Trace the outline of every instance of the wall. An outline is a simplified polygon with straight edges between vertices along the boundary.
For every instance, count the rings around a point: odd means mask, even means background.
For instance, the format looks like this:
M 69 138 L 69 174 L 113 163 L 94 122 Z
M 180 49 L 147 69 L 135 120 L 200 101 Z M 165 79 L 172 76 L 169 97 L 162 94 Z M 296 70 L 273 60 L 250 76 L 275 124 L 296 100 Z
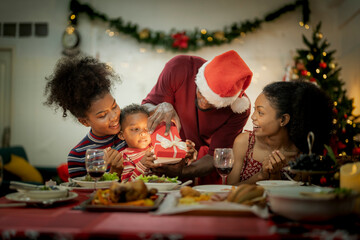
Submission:
M 68 0 L 1 0 L 0 5 L 0 22 L 48 22 L 50 34 L 46 37 L 10 38 L 0 37 L 0 48 L 12 48 L 14 55 L 13 68 L 11 138 L 11 145 L 19 144 L 25 146 L 31 162 L 37 166 L 55 166 L 66 161 L 67 152 L 79 142 L 89 130 L 71 118 L 63 119 L 60 113 L 41 104 L 45 101 L 44 93 L 45 77 L 51 74 L 55 64 L 62 55 L 61 36 L 67 24 L 68 8 Z M 211 0 L 189 0 L 177 1 L 157 0 L 117 1 L 83 0 L 112 18 L 120 16 L 125 20 L 138 23 L 139 27 L 167 31 L 174 27 L 179 30 L 193 29 L 197 27 L 220 30 L 226 25 L 257 17 L 261 18 L 266 14 L 286 4 L 289 0 L 256 0 L 252 1 L 240 0 L 227 0 L 223 1 Z M 79 19 L 78 29 L 82 38 L 81 49 L 84 54 L 96 56 L 102 61 L 110 63 L 124 81 L 114 89 L 114 96 L 121 107 L 133 102 L 140 102 L 152 88 L 165 63 L 177 53 L 158 53 L 145 44 L 139 44 L 129 37 L 122 35 L 112 38 L 105 34 L 106 26 L 101 23 L 92 23 L 84 16 Z M 311 30 L 306 30 L 297 24 L 301 19 L 301 10 L 299 9 L 272 22 L 263 24 L 261 29 L 248 35 L 244 38 L 222 46 L 204 48 L 196 52 L 188 52 L 208 59 L 231 49 L 236 50 L 248 64 L 255 74 L 247 93 L 253 103 L 264 85 L 270 82 L 282 80 L 287 65 L 292 63 L 292 58 L 297 48 L 303 48 L 302 35 L 311 36 Z M 359 72 L 359 49 L 354 55 L 351 46 L 358 48 L 359 41 L 343 37 L 357 30 L 359 16 L 340 30 L 339 26 L 345 19 L 342 13 L 359 9 L 360 2 L 347 0 L 343 1 L 311 0 L 310 4 L 311 10 L 311 26 L 315 26 L 319 21 L 323 22 L 322 32 L 331 43 L 331 47 L 338 51 L 336 57 L 340 57 L 345 63 L 352 62 L 343 66 L 343 71 L 350 75 Z M 360 80 L 357 73 L 347 85 L 349 89 Z M 251 121 L 245 127 L 251 129 Z M 360 96 L 355 92 L 349 92 L 355 96 Z M 146 48 L 145 52 L 139 50 Z

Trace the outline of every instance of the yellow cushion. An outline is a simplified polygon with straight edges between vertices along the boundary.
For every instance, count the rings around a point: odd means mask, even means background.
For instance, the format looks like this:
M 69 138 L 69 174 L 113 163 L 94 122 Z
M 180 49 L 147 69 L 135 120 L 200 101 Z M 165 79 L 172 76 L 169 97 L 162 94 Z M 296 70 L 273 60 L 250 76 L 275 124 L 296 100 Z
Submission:
M 8 163 L 4 165 L 4 169 L 13 174 L 21 178 L 22 181 L 34 182 L 43 183 L 43 179 L 42 176 L 39 171 L 30 164 L 23 158 L 12 154 L 11 157 L 11 161 Z

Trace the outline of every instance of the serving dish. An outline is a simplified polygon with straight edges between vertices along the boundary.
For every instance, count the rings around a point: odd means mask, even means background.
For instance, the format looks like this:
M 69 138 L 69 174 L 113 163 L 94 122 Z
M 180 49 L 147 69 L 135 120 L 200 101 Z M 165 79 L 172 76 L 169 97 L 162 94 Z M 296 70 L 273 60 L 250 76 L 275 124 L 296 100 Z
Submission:
M 159 206 L 163 200 L 165 196 L 165 194 L 160 193 L 156 194 L 158 195 L 157 199 L 154 201 L 154 205 L 152 206 L 140 206 L 124 205 L 118 204 L 120 205 L 93 205 L 91 204 L 92 198 L 89 199 L 85 201 L 80 205 L 80 209 L 86 210 L 89 211 L 111 211 L 132 212 L 146 212 L 156 210 Z
M 70 179 L 69 178 L 70 182 L 74 182 L 80 186 L 85 188 L 89 188 L 94 189 L 95 185 L 95 181 L 84 181 L 85 177 L 77 177 L 75 178 Z M 119 180 L 113 180 L 111 181 L 97 181 L 96 185 L 96 189 L 98 189 L 109 188 L 113 182 L 117 182 Z
M 330 194 L 333 190 L 332 188 L 328 188 L 315 186 L 295 186 L 287 187 L 282 187 L 268 189 L 268 194 L 267 192 L 270 207 L 273 212 L 290 219 L 300 221 L 320 221 L 329 220 L 339 216 L 350 214 L 353 211 L 356 195 L 352 195 L 342 198 L 336 197 L 336 194 Z

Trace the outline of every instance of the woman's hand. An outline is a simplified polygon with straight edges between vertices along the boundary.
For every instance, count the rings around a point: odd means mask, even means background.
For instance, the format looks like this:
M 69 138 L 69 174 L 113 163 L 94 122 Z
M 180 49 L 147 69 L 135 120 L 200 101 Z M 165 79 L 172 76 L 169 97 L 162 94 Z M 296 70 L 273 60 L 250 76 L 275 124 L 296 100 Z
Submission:
M 192 162 L 193 162 L 197 160 L 197 155 L 198 153 L 195 148 L 195 143 L 190 140 L 186 140 L 187 148 L 187 152 L 185 158 L 185 162 L 188 167 Z
M 280 173 L 283 167 L 287 165 L 287 161 L 285 156 L 278 150 L 274 150 L 269 156 L 269 158 L 264 161 L 263 164 L 262 171 L 262 175 L 263 179 L 280 179 Z
M 158 104 L 155 109 L 153 114 L 148 118 L 148 127 L 150 134 L 154 132 L 155 128 L 162 122 L 164 121 L 166 124 L 165 136 L 167 136 L 170 130 L 172 120 L 173 121 L 174 121 L 179 132 L 180 132 L 181 127 L 180 120 L 172 104 L 165 102 Z
M 108 166 L 109 164 L 110 166 L 110 173 L 116 172 L 117 173 L 120 178 L 123 170 L 123 157 L 122 153 L 117 151 L 116 149 L 111 149 L 113 148 L 109 147 L 105 149 L 105 160 Z
M 145 167 L 149 169 L 152 168 L 161 166 L 161 164 L 156 164 L 155 165 L 154 160 L 156 160 L 156 158 L 153 152 L 152 153 L 152 148 L 148 148 L 146 151 L 144 156 L 140 161 Z

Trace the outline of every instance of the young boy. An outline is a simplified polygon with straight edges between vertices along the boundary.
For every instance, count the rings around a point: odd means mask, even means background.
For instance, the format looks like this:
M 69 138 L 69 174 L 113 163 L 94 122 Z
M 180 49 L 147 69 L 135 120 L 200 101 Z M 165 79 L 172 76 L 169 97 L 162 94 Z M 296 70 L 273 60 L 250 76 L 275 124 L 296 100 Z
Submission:
M 136 104 L 132 104 L 122 109 L 120 117 L 120 123 L 122 128 L 119 134 L 119 138 L 126 141 L 128 148 L 122 151 L 124 160 L 124 168 L 121 177 L 121 181 L 132 181 L 142 174 L 146 175 L 150 173 L 150 169 L 153 168 L 160 167 L 162 164 L 155 164 L 154 161 L 156 158 L 152 150 L 151 138 L 147 128 L 147 123 L 149 115 L 148 111 L 143 106 Z M 188 152 L 185 158 L 188 160 L 191 159 L 196 158 L 196 151 L 194 147 L 194 143 L 188 140 L 187 143 Z

